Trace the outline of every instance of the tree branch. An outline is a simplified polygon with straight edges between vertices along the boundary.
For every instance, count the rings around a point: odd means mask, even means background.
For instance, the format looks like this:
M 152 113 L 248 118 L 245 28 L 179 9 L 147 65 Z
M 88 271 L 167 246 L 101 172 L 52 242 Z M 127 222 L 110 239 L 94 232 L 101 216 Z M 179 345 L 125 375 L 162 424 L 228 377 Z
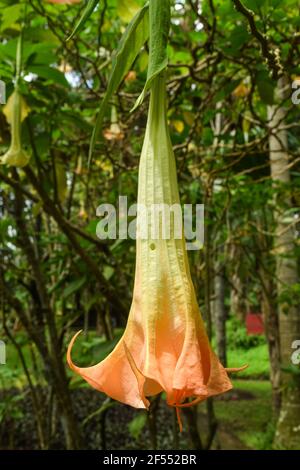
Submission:
M 283 70 L 282 66 L 280 62 L 279 49 L 272 49 L 269 43 L 266 35 L 261 33 L 257 28 L 254 18 L 255 15 L 253 11 L 249 9 L 239 0 L 232 0 L 235 7 L 238 12 L 239 12 L 247 19 L 252 35 L 259 41 L 261 48 L 264 59 L 265 58 L 269 68 L 272 73 L 272 79 L 276 80 L 283 75 Z

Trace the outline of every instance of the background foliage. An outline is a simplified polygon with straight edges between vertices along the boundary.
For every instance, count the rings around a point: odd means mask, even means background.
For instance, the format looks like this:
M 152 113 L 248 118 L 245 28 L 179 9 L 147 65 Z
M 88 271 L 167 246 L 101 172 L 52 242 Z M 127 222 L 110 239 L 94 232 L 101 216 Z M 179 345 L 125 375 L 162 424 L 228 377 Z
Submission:
M 138 162 L 146 123 L 147 99 L 134 113 L 130 112 L 147 81 L 148 45 L 143 48 L 113 97 L 103 119 L 102 132 L 96 143 L 90 169 L 88 163 L 89 145 L 99 107 L 104 97 L 112 67 L 112 54 L 133 15 L 145 4 L 142 0 L 102 0 L 77 35 L 67 41 L 84 8 L 84 3 L 64 5 L 35 0 L 0 0 L 0 77 L 6 84 L 7 99 L 13 92 L 15 83 L 17 43 L 22 29 L 23 47 L 20 89 L 27 115 L 22 124 L 22 146 L 30 156 L 30 164 L 21 169 L 2 165 L 0 169 L 1 337 L 7 343 L 7 365 L 1 365 L 0 444 L 3 448 L 99 447 L 136 448 L 200 447 L 210 436 L 210 412 L 201 405 L 197 415 L 185 417 L 186 428 L 179 441 L 176 427 L 163 425 L 174 421 L 172 414 L 158 398 L 150 414 L 137 413 L 110 401 L 88 389 L 65 369 L 65 347 L 73 331 L 84 327 L 86 335 L 75 355 L 77 362 L 87 365 L 105 358 L 122 333 L 130 306 L 134 272 L 135 246 L 132 240 L 102 241 L 96 237 L 96 207 L 103 202 L 115 204 L 119 195 L 127 195 L 129 204 L 136 201 Z M 299 272 L 299 107 L 291 102 L 291 82 L 299 76 L 300 5 L 298 0 L 245 0 L 242 4 L 254 12 L 255 26 L 276 58 L 276 66 L 285 79 L 285 94 L 278 97 L 276 70 L 265 58 L 261 45 L 249 27 L 248 19 L 237 10 L 232 0 L 177 0 L 171 2 L 172 21 L 168 47 L 169 124 L 176 157 L 182 203 L 206 203 L 206 236 L 204 249 L 190 253 L 191 268 L 200 306 L 219 354 L 226 350 L 220 343 L 215 301 L 217 296 L 216 277 L 221 274 L 223 286 L 223 322 L 227 322 L 227 359 L 230 366 L 250 362 L 250 367 L 241 377 L 254 380 L 237 382 L 237 391 L 216 402 L 215 415 L 220 424 L 209 445 L 228 448 L 270 448 L 274 439 L 277 411 L 272 409 L 270 371 L 279 367 L 268 355 L 278 334 L 278 312 L 284 307 L 287 315 L 292 308 L 299 310 L 299 280 L 278 284 L 278 207 L 286 225 L 293 234 L 293 245 L 284 256 L 295 260 Z M 274 181 L 270 160 L 270 137 L 278 133 L 279 125 L 288 142 L 282 150 L 289 155 L 283 171 L 289 173 L 289 182 Z M 273 330 L 262 337 L 247 336 L 244 324 L 246 311 L 265 312 L 273 308 Z M 0 111 L 0 153 L 4 154 L 10 143 L 10 129 L 6 117 L 8 105 L 2 105 Z M 285 109 L 284 121 L 273 125 L 269 112 L 277 107 Z M 32 414 L 34 418 L 31 435 L 24 432 Z M 246 399 L 249 414 L 239 410 Z M 293 328 L 300 333 L 299 319 Z M 300 405 L 296 421 L 300 424 Z M 126 423 L 122 432 L 119 421 Z

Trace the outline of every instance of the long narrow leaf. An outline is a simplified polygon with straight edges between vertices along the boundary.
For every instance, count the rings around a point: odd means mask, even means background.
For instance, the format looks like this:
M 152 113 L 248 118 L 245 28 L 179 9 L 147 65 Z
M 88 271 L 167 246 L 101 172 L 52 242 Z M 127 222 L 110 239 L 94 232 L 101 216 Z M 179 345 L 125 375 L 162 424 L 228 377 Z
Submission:
M 107 89 L 100 106 L 92 136 L 90 143 L 88 165 L 90 165 L 92 155 L 96 140 L 100 132 L 105 112 L 109 101 L 130 69 L 135 59 L 148 38 L 149 34 L 149 23 L 148 4 L 146 4 L 134 17 L 127 27 L 122 37 L 119 45 L 112 60 L 112 68 L 109 79 Z
M 75 34 L 81 30 L 83 28 L 84 24 L 91 15 L 99 2 L 99 0 L 88 0 L 88 2 L 85 9 L 84 10 L 82 15 L 74 29 L 70 36 L 67 38 L 67 42 L 68 41 L 73 38 Z
M 149 5 L 149 34 L 150 38 L 149 43 L 149 59 L 146 83 L 142 92 L 138 98 L 132 110 L 135 110 L 142 102 L 146 93 L 149 89 L 154 78 L 166 68 L 168 63 L 167 51 L 167 47 L 170 24 L 170 0 L 150 0 Z

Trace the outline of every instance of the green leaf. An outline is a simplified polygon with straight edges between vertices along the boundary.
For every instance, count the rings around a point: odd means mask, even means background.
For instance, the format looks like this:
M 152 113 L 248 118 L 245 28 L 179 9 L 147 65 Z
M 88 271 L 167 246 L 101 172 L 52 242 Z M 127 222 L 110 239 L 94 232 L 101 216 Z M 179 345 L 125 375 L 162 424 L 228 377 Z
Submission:
M 149 35 L 150 39 L 149 44 L 149 59 L 146 83 L 142 92 L 138 98 L 132 110 L 133 111 L 141 104 L 155 77 L 159 74 L 166 68 L 168 63 L 167 48 L 168 39 L 170 24 L 170 4 L 169 0 L 150 0 L 149 7 Z
M 62 294 L 62 298 L 64 299 L 68 297 L 83 287 L 87 280 L 87 279 L 85 276 L 72 282 L 65 288 Z
M 23 43 L 23 58 L 24 62 L 28 61 L 28 65 L 32 64 L 33 65 L 48 65 L 53 64 L 57 61 L 57 56 L 55 52 L 53 44 L 52 44 L 46 42 L 42 42 L 38 44 L 27 45 L 29 43 Z
M 58 70 L 54 68 L 42 65 L 31 65 L 27 67 L 28 71 L 37 75 L 42 78 L 44 78 L 56 83 L 60 85 L 68 87 L 68 83 L 63 73 Z
M 20 17 L 22 13 L 24 7 L 20 4 L 10 6 L 6 6 L 2 13 L 1 30 L 3 31 L 8 28 L 12 26 Z
M 274 104 L 274 96 L 275 84 L 270 78 L 267 72 L 261 72 L 257 74 L 257 88 L 261 99 L 265 104 L 270 105 Z
M 74 354 L 72 351 L 72 355 L 74 358 L 74 362 L 78 363 L 79 365 L 83 365 L 87 363 L 87 359 L 92 362 L 99 362 L 105 359 L 113 350 L 121 338 L 124 332 L 123 329 L 114 329 L 114 338 L 111 340 L 106 340 L 102 337 L 93 337 L 90 335 L 88 336 L 88 340 L 84 340 L 85 337 L 79 337 L 78 341 L 74 348 Z
M 128 426 L 129 432 L 132 438 L 137 439 L 138 439 L 147 422 L 147 417 L 145 413 L 139 413 L 138 415 L 133 418 L 130 422 Z
M 215 98 L 215 102 L 217 102 L 221 101 L 233 92 L 235 89 L 241 82 L 240 77 L 239 79 L 227 81 L 223 84 L 222 88 L 216 93 Z
M 115 329 L 114 334 L 114 338 L 111 340 L 107 340 L 101 344 L 97 346 L 97 347 L 95 351 L 95 355 L 97 358 L 97 360 L 101 361 L 103 360 L 112 352 L 116 345 L 119 341 L 123 334 L 123 331 L 116 331 Z
M 117 8 L 118 14 L 123 21 L 127 23 L 129 23 L 134 16 L 138 11 L 140 8 L 139 4 L 134 0 L 117 0 Z
M 15 60 L 16 54 L 17 42 L 17 38 L 15 38 L 8 41 L 4 44 L 0 44 L 0 56 L 1 60 L 7 59 L 7 58 Z
M 300 375 L 300 371 L 299 367 L 292 365 L 288 366 L 285 367 L 283 365 L 281 368 L 282 371 L 295 376 L 299 376 Z
M 265 104 L 270 105 L 274 104 L 274 87 L 271 83 L 266 81 L 267 82 L 258 82 L 257 87 L 258 85 L 258 91 L 260 96 L 262 100 Z
M 113 276 L 114 272 L 115 271 L 113 267 L 107 265 L 105 266 L 104 266 L 103 270 L 103 274 L 105 278 L 105 279 L 109 281 L 112 276 Z
M 71 34 L 67 39 L 67 41 L 68 41 L 73 38 L 75 34 L 79 32 L 83 27 L 85 23 L 91 15 L 96 7 L 99 1 L 100 0 L 88 0 L 88 2 L 85 9 L 84 10 L 82 15 Z
M 100 106 L 90 143 L 88 165 L 89 167 L 96 140 L 101 130 L 104 115 L 110 99 L 118 88 L 121 82 L 130 69 L 137 55 L 148 38 L 149 32 L 148 4 L 146 4 L 134 17 L 127 27 L 121 39 L 119 46 L 115 52 L 112 62 L 112 69 L 110 75 L 106 92 Z

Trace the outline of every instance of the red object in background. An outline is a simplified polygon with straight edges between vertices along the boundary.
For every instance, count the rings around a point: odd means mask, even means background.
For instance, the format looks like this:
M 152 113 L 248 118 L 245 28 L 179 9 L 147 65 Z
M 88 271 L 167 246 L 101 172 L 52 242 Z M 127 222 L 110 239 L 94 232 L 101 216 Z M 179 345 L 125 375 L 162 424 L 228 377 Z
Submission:
M 247 313 L 246 318 L 246 323 L 247 333 L 248 335 L 255 334 L 260 335 L 264 334 L 264 327 L 263 318 L 261 314 L 259 313 Z

